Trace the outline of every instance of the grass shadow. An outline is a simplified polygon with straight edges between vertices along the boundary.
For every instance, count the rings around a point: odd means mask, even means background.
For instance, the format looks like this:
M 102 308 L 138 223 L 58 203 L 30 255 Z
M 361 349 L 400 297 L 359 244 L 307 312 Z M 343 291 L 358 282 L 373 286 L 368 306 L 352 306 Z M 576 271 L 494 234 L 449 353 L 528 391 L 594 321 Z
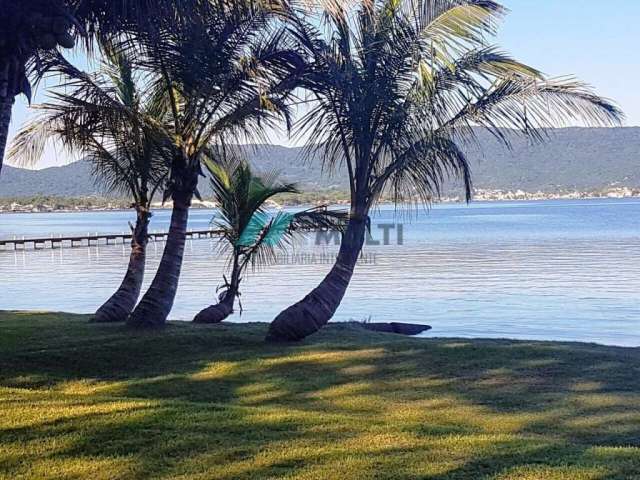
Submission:
M 23 314 L 0 312 L 0 329 L 7 332 L 0 351 L 0 407 L 5 413 L 0 420 L 0 470 L 8 478 L 299 478 L 540 479 L 627 479 L 639 475 L 640 460 L 640 350 L 577 344 L 491 340 L 412 339 L 363 331 L 352 326 L 334 325 L 303 343 L 292 346 L 264 345 L 265 324 L 202 326 L 172 324 L 162 331 L 134 332 L 117 325 L 86 325 L 86 317 L 51 314 Z

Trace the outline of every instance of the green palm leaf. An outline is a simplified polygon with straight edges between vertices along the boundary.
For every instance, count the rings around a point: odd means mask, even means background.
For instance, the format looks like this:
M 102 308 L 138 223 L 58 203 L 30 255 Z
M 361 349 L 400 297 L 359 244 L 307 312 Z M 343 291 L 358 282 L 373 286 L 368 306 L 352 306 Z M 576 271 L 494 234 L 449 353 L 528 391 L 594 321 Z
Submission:
M 267 232 L 261 241 L 268 247 L 275 247 L 281 244 L 282 241 L 289 230 L 294 219 L 294 215 L 286 212 L 278 212 L 270 221 L 267 228 Z
M 242 232 L 236 244 L 237 246 L 248 247 L 252 247 L 258 243 L 264 231 L 269 228 L 271 218 L 265 212 L 255 212 Z

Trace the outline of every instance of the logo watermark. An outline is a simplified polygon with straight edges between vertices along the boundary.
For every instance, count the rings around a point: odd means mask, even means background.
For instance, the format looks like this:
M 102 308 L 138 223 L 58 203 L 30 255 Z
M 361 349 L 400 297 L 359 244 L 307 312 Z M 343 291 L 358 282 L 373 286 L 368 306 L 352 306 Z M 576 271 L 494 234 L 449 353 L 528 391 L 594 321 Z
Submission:
M 306 233 L 297 238 L 295 245 L 312 248 L 303 248 L 299 251 L 290 253 L 284 250 L 276 254 L 273 263 L 277 265 L 333 265 L 337 259 L 339 247 L 343 241 L 344 233 L 338 230 L 329 230 L 325 229 Z M 294 215 L 282 212 L 273 217 L 261 212 L 254 215 L 238 240 L 238 246 L 250 247 L 260 242 L 273 247 L 279 245 L 285 234 L 289 233 L 289 229 L 294 219 Z M 364 247 L 372 247 L 373 251 L 362 251 L 357 262 L 364 265 L 376 265 L 381 251 L 375 247 L 398 246 L 404 245 L 404 223 L 372 223 L 366 230 Z
M 382 223 L 371 226 L 367 233 L 364 243 L 368 246 L 375 246 L 404 245 L 404 224 L 400 223 Z M 336 230 L 330 231 L 317 231 L 315 237 L 315 245 L 318 246 L 340 245 L 342 238 L 342 234 Z
M 276 265 L 332 265 L 336 263 L 337 257 L 337 253 L 321 252 L 317 253 L 313 252 L 301 252 L 297 253 L 280 253 L 276 255 L 274 263 Z M 358 259 L 358 265 L 376 265 L 378 261 L 378 254 L 374 252 L 363 252 Z

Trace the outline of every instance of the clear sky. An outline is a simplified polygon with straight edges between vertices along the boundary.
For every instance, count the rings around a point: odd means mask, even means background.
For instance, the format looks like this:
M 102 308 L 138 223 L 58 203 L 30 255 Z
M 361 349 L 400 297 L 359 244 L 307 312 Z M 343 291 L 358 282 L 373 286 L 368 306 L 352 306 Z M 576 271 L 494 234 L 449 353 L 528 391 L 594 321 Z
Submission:
M 615 100 L 627 115 L 627 126 L 640 126 L 640 0 L 523 0 L 503 0 L 503 4 L 511 10 L 503 24 L 496 43 L 520 60 L 537 68 L 550 76 L 573 75 L 593 86 L 599 94 Z M 17 103 L 11 129 L 13 133 L 28 118 L 29 112 L 25 101 L 21 98 Z M 50 150 L 39 168 L 63 164 L 69 160 L 63 155 L 56 155 Z M 273 143 L 287 144 L 287 139 L 276 135 Z M 36 100 L 42 99 L 42 88 Z

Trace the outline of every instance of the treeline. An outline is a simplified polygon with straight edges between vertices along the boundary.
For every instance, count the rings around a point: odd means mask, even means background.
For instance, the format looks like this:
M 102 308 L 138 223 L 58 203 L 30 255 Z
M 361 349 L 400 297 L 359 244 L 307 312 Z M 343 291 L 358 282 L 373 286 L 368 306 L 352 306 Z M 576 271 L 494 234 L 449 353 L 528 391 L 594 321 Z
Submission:
M 53 211 L 76 210 L 123 209 L 128 209 L 131 205 L 131 201 L 123 198 L 87 197 L 71 197 L 40 195 L 33 196 L 0 198 L 0 211 Z
M 90 196 L 67 196 L 45 195 L 34 195 L 32 196 L 16 196 L 0 198 L 0 212 L 7 212 L 14 211 L 18 212 L 33 211 L 43 212 L 52 211 L 67 211 L 72 210 L 76 211 L 93 210 L 119 210 L 131 208 L 131 201 L 125 198 Z M 280 194 L 273 198 L 274 203 L 281 206 L 319 205 L 324 204 L 341 204 L 349 202 L 349 195 L 347 191 L 333 190 L 305 192 L 300 194 Z M 215 203 L 215 197 L 205 197 L 202 205 L 196 202 L 193 207 L 209 205 L 211 202 Z M 154 207 L 161 208 L 161 199 L 157 198 Z

